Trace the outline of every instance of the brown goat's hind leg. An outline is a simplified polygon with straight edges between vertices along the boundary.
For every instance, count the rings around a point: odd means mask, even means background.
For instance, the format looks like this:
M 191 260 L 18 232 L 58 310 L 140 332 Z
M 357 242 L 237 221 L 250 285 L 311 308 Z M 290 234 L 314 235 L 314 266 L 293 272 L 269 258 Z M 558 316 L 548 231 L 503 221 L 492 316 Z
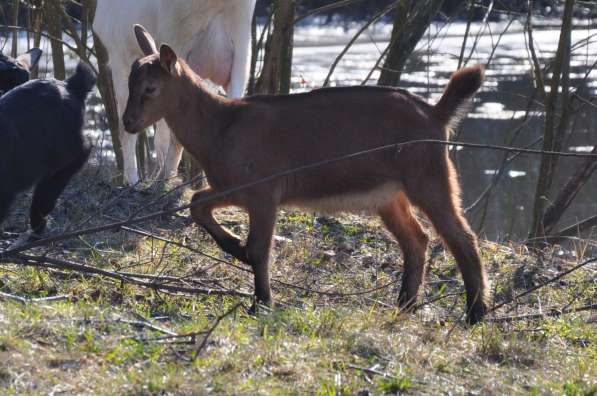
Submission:
M 454 193 L 457 189 L 450 185 L 451 179 L 446 178 L 445 181 L 438 181 L 427 183 L 425 195 L 418 194 L 417 204 L 429 217 L 438 233 L 446 243 L 456 260 L 463 278 L 467 295 L 467 319 L 470 324 L 478 323 L 487 312 L 489 300 L 489 294 L 486 271 L 481 261 L 477 240 L 468 223 L 462 214 L 457 197 Z
M 249 264 L 247 259 L 246 248 L 242 246 L 240 238 L 218 223 L 213 215 L 213 210 L 219 207 L 224 207 L 232 205 L 223 198 L 215 199 L 208 199 L 214 192 L 210 186 L 196 192 L 192 197 L 192 201 L 206 200 L 191 207 L 191 216 L 196 223 L 204 228 L 210 235 L 222 250 L 233 256 L 240 261 Z
M 268 306 L 272 304 L 269 268 L 270 258 L 270 254 L 276 218 L 276 209 L 275 205 L 264 204 L 262 200 L 258 207 L 249 208 L 250 226 L 246 247 L 248 260 L 253 269 L 255 285 L 255 296 L 256 300 L 251 310 L 256 311 L 257 304 L 262 304 Z
M 402 284 L 399 296 L 399 305 L 404 309 L 412 308 L 418 300 L 424 280 L 425 274 L 425 257 L 428 240 L 427 236 L 422 229 L 418 221 L 412 212 L 412 208 L 410 203 L 404 193 L 399 193 L 395 199 L 386 206 L 380 209 L 379 214 L 387 229 L 394 235 L 402 250 L 404 258 L 404 271 L 402 279 Z
M 487 277 L 485 269 L 481 261 L 476 237 L 470 229 L 467 221 L 459 214 L 437 213 L 431 216 L 438 233 L 442 236 L 455 258 L 461 271 L 464 282 L 467 295 L 467 318 L 469 323 L 472 324 L 479 322 L 483 318 L 487 311 L 489 302 L 489 291 L 487 283 Z

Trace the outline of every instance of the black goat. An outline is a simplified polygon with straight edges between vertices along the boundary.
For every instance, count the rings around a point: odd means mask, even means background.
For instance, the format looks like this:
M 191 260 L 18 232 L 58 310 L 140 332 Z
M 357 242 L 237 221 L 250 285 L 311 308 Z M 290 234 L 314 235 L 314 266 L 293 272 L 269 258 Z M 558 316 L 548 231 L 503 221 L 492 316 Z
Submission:
M 11 90 L 0 98 L 0 224 L 2 223 L 17 193 L 36 185 L 30 211 L 30 226 L 34 234 L 42 233 L 46 225 L 46 217 L 54 208 L 58 198 L 71 179 L 86 162 L 91 149 L 82 134 L 85 110 L 85 99 L 95 84 L 96 78 L 89 67 L 80 62 L 74 75 L 64 82 L 55 80 L 33 80 Z
M 36 48 L 32 48 L 28 52 L 17 57 L 16 59 L 0 54 L 0 97 L 6 92 L 28 81 L 30 76 L 31 71 L 38 63 L 41 57 L 42 51 Z

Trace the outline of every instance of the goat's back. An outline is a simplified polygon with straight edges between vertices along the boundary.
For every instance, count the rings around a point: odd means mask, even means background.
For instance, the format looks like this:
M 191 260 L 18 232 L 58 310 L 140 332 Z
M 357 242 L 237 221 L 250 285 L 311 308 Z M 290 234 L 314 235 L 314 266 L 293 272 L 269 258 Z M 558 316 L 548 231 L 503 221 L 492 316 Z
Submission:
M 32 80 L 10 91 L 0 99 L 0 157 L 0 172 L 3 172 L 2 180 L 11 183 L 15 189 L 23 189 L 34 183 L 44 172 L 62 168 L 85 150 L 87 145 L 82 133 L 85 107 L 85 97 L 69 92 L 66 82 L 54 80 Z
M 319 89 L 308 93 L 274 97 L 270 96 L 255 96 L 247 99 L 254 109 L 249 111 L 247 116 L 266 119 L 269 125 L 263 132 L 255 131 L 241 144 L 254 145 L 250 142 L 256 134 L 264 144 L 278 150 L 286 150 L 288 158 L 320 160 L 370 149 L 384 145 L 423 139 L 445 139 L 445 132 L 442 123 L 435 118 L 432 106 L 419 97 L 403 90 L 384 87 L 348 87 Z
M 128 67 L 134 60 L 142 55 L 134 36 L 132 27 L 135 23 L 143 25 L 158 41 L 168 43 L 178 53 L 186 57 L 191 49 L 199 45 L 194 41 L 204 42 L 206 34 L 216 34 L 213 29 L 218 29 L 219 35 L 237 28 L 240 21 L 249 20 L 254 8 L 255 0 L 147 0 L 143 1 L 133 0 L 99 0 L 93 24 L 93 29 L 107 48 L 110 55 L 111 61 L 119 62 L 118 67 L 122 65 Z M 209 47 L 202 55 L 206 57 L 211 57 Z
M 223 133 L 223 147 L 213 148 L 219 152 L 218 157 L 212 157 L 205 166 L 207 175 L 219 173 L 219 179 L 211 179 L 210 184 L 221 188 L 230 187 L 300 167 L 394 144 L 423 139 L 446 139 L 446 129 L 434 116 L 433 107 L 420 98 L 405 91 L 392 88 L 368 87 L 322 89 L 303 94 L 283 96 L 255 96 L 246 98 L 229 118 L 235 120 Z M 428 144 L 421 144 L 402 148 L 376 151 L 320 166 L 280 178 L 272 182 L 281 202 L 301 205 L 305 202 L 320 201 L 315 205 L 307 205 L 331 210 L 335 207 L 360 209 L 369 199 L 369 206 L 376 206 L 393 194 L 406 180 L 432 167 L 444 167 L 444 147 Z M 227 169 L 226 173 L 210 172 L 211 165 L 216 169 Z M 344 201 L 334 200 L 340 195 Z M 331 201 L 321 202 L 330 197 Z

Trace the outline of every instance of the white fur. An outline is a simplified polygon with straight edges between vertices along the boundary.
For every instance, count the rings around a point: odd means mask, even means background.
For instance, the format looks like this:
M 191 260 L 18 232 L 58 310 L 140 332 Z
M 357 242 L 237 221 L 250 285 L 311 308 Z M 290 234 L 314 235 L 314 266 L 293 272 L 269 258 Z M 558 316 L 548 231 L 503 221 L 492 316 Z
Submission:
M 251 22 L 256 0 L 98 0 L 93 29 L 108 50 L 120 122 L 119 128 L 124 160 L 124 180 L 132 186 L 139 181 L 136 157 L 136 136 L 125 132 L 121 121 L 128 95 L 128 76 L 132 63 L 142 55 L 134 36 L 133 24 L 141 24 L 153 35 L 157 44 L 168 43 L 193 69 L 200 76 L 226 88 L 229 97 L 243 97 L 248 76 L 248 68 L 250 57 Z M 182 146 L 176 142 L 165 122 L 161 120 L 156 126 L 155 142 L 158 165 L 161 175 L 169 177 L 175 174 L 182 154 Z
M 315 200 L 303 200 L 287 202 L 282 206 L 303 209 L 310 209 L 329 214 L 333 214 L 341 212 L 351 212 L 358 213 L 362 212 L 375 213 L 380 209 L 396 199 L 396 195 L 400 192 L 401 188 L 399 184 L 393 182 L 389 182 L 367 191 L 362 192 L 331 196 Z

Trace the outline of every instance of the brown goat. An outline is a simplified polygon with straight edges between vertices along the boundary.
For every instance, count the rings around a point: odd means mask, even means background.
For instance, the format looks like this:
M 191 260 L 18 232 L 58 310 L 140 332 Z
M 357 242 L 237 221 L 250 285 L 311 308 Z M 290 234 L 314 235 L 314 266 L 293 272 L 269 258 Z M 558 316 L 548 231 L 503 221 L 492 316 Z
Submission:
M 138 24 L 134 31 L 145 56 L 133 64 L 129 80 L 129 97 L 123 119 L 126 130 L 135 133 L 164 118 L 184 148 L 195 157 L 205 171 L 210 186 L 195 193 L 192 200 L 202 200 L 190 210 L 194 221 L 205 229 L 223 250 L 251 266 L 254 274 L 256 299 L 258 303 L 271 304 L 269 271 L 270 253 L 278 206 L 288 206 L 330 211 L 366 211 L 377 213 L 401 246 L 404 256 L 404 272 L 399 299 L 400 307 L 413 307 L 420 294 L 425 275 L 425 257 L 428 239 L 412 211 L 414 205 L 426 214 L 455 257 L 463 277 L 467 293 L 468 321 L 474 323 L 482 319 L 487 310 L 489 298 L 486 273 L 480 258 L 476 237 L 462 215 L 457 178 L 445 146 L 427 143 L 410 145 L 399 150 L 383 150 L 272 179 L 216 199 L 208 199 L 211 195 L 284 171 L 380 146 L 423 139 L 447 140 L 450 125 L 456 121 L 465 103 L 482 85 L 483 67 L 464 68 L 453 75 L 440 101 L 434 106 L 403 90 L 393 88 L 361 87 L 318 89 L 309 93 L 281 96 L 254 96 L 239 100 L 226 99 L 210 92 L 196 74 L 164 43 L 158 52 L 152 37 Z M 245 244 L 235 235 L 217 223 L 213 216 L 213 209 L 234 205 L 246 210 L 250 218 L 250 230 Z

